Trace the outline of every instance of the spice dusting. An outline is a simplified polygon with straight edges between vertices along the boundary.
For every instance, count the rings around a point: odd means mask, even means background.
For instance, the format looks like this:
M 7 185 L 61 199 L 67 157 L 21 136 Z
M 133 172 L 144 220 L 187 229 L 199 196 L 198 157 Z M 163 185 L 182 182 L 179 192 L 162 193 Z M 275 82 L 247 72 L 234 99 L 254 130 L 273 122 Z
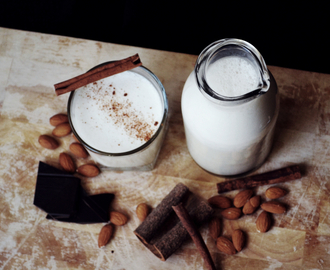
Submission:
M 124 129 L 127 134 L 131 137 L 145 142 L 151 139 L 155 131 L 158 122 L 151 119 L 145 119 L 141 112 L 133 108 L 132 103 L 129 99 L 127 93 L 124 93 L 124 95 L 116 95 L 115 87 L 111 84 L 108 86 L 104 85 L 102 81 L 100 81 L 92 84 L 91 90 L 93 94 L 93 99 L 95 100 L 97 105 L 99 109 L 107 114 L 113 123 L 115 125 Z M 101 89 L 104 87 L 108 88 L 102 92 Z M 92 98 L 91 96 L 85 95 L 89 98 Z M 107 93 L 112 93 L 112 95 L 108 95 Z

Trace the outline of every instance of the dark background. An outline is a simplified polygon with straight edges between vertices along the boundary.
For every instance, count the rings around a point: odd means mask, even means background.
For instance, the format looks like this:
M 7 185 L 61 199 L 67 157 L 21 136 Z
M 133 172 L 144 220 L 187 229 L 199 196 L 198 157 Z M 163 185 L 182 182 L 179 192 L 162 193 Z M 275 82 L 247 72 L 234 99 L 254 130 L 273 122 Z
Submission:
M 131 45 L 198 55 L 207 45 L 217 40 L 230 37 L 243 39 L 253 44 L 262 54 L 267 64 L 297 69 L 326 73 L 330 73 L 330 66 L 328 65 L 330 44 L 329 37 L 329 8 L 325 1 L 294 1 L 287 1 L 283 4 L 279 1 L 247 1 L 243 2 L 237 1 L 146 1 L 120 0 L 116 1 L 36 0 L 11 0 L 1 4 L 0 9 L 0 26 L 10 28 L 82 38 L 114 43 Z

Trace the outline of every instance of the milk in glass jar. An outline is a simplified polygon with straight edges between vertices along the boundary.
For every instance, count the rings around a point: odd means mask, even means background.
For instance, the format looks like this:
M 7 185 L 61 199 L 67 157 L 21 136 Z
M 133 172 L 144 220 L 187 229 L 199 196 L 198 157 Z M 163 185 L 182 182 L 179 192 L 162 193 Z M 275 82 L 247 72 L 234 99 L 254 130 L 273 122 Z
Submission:
M 231 176 L 246 173 L 260 166 L 265 160 L 270 152 L 272 145 L 275 125 L 279 110 L 279 100 L 276 82 L 267 68 L 262 56 L 255 47 L 245 41 L 237 39 L 222 39 L 211 44 L 202 51 L 198 58 L 194 69 L 185 83 L 182 95 L 182 110 L 186 139 L 189 152 L 198 165 L 210 172 L 218 175 Z

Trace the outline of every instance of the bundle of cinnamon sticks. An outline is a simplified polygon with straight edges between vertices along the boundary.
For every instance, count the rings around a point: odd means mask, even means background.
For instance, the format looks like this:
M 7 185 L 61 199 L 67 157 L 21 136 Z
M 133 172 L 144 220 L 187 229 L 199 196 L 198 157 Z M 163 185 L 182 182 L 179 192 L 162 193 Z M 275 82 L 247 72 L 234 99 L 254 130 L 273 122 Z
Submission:
M 147 217 L 134 232 L 135 234 L 147 248 L 159 258 L 164 261 L 170 256 L 182 245 L 185 240 L 189 238 L 189 234 L 182 223 L 177 217 L 172 207 L 180 204 L 183 204 L 194 223 L 198 226 L 205 222 L 212 216 L 213 210 L 211 206 L 205 201 L 198 198 L 192 193 L 189 190 L 184 184 L 180 183 L 174 187 L 174 188 Z

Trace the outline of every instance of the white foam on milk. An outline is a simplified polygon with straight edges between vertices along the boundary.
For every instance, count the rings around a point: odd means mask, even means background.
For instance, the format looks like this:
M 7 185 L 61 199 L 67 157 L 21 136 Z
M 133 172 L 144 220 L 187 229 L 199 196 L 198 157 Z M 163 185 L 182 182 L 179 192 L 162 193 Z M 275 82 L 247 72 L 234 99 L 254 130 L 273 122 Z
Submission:
M 139 147 L 148 141 L 158 129 L 161 123 L 164 111 L 160 96 L 158 92 L 150 81 L 144 77 L 134 72 L 127 71 L 103 79 L 76 90 L 75 96 L 72 103 L 71 116 L 74 127 L 77 133 L 83 141 L 92 147 L 103 152 L 116 153 L 129 151 Z
M 257 89 L 260 75 L 258 74 L 256 69 L 253 65 L 248 59 L 237 56 L 227 56 L 218 61 L 215 62 L 209 66 L 206 72 L 206 80 L 211 89 L 220 94 L 224 96 L 231 97 L 243 95 L 256 89 Z

